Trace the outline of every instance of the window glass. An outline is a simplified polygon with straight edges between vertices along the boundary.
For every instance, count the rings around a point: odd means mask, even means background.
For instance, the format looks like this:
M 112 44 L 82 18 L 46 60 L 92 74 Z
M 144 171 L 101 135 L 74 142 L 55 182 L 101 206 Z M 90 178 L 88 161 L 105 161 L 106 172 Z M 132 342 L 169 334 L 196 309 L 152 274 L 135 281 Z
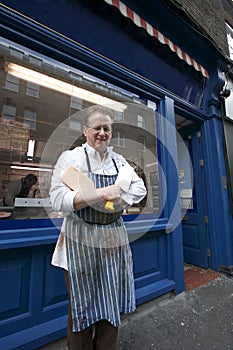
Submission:
M 226 98 L 223 99 L 225 104 L 225 116 L 230 119 L 233 120 L 233 82 L 232 80 L 228 78 L 226 83 L 226 87 L 225 88 L 230 90 L 230 95 Z
M 178 140 L 178 147 L 179 167 L 179 171 L 180 193 L 180 200 L 181 210 L 184 212 L 189 209 L 195 209 L 197 208 L 194 208 L 195 202 L 195 188 L 193 185 L 193 180 L 191 164 L 189 158 L 189 153 L 187 153 L 185 149 L 181 140 Z M 188 136 L 186 140 L 184 140 L 185 145 L 190 154 L 192 153 L 192 149 L 191 136 Z
M 79 146 L 85 142 L 82 131 L 86 109 L 92 105 L 99 104 L 104 104 L 113 109 L 114 117 L 113 136 L 111 142 L 115 152 L 122 154 L 128 161 L 145 183 L 148 191 L 147 197 L 140 203 L 131 207 L 124 214 L 136 214 L 142 212 L 146 214 L 159 213 L 160 207 L 159 176 L 156 143 L 156 104 L 143 100 L 138 96 L 99 79 L 33 52 L 2 39 L 0 43 L 1 56 L 4 61 L 1 72 L 1 97 L 2 113 L 0 121 L 0 217 L 10 219 L 27 219 L 51 217 L 58 217 L 63 214 L 53 212 L 49 199 L 50 182 L 54 165 L 63 151 Z M 28 174 L 35 174 L 39 180 L 27 191 L 21 191 L 22 179 Z M 12 201 L 7 203 L 7 199 L 10 195 L 11 190 L 15 195 Z
M 227 38 L 229 51 L 229 55 L 232 60 L 233 58 L 233 31 L 232 27 L 228 24 L 226 23 L 227 34 Z

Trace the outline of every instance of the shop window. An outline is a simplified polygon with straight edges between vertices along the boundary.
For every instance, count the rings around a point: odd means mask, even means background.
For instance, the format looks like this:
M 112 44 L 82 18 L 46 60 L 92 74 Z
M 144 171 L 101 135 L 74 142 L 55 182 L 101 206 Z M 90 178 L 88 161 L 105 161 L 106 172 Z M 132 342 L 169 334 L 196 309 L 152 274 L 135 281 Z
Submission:
M 13 76 L 9 74 L 6 74 L 5 88 L 13 91 L 18 92 L 19 90 L 19 78 Z
M 226 23 L 227 38 L 229 51 L 229 55 L 232 60 L 233 58 L 233 31 L 232 27 L 228 24 Z
M 140 97 L 100 79 L 50 59 L 46 59 L 35 52 L 29 52 L 26 48 L 17 55 L 17 44 L 9 43 L 11 47 L 16 46 L 12 60 L 10 56 L 5 57 L 5 64 L 0 71 L 2 83 L 7 75 L 6 83 L 12 84 L 12 88 L 6 88 L 6 84 L 0 87 L 1 91 L 2 117 L 0 123 L 0 165 L 1 175 L 0 179 L 1 197 L 1 203 L 4 204 L 5 192 L 9 183 L 20 179 L 31 173 L 38 177 L 38 183 L 33 186 L 28 194 L 27 200 L 20 198 L 11 206 L 6 207 L 0 206 L 1 211 L 10 213 L 10 219 L 27 219 L 55 217 L 59 217 L 62 213 L 54 213 L 50 205 L 49 196 L 50 182 L 53 168 L 58 158 L 62 152 L 80 145 L 85 142 L 82 131 L 85 115 L 85 110 L 89 107 L 96 104 L 106 105 L 113 110 L 115 123 L 113 129 L 113 136 L 111 144 L 116 152 L 122 154 L 132 166 L 145 183 L 148 191 L 147 197 L 140 203 L 127 210 L 123 215 L 143 213 L 143 215 L 158 213 L 161 209 L 161 198 L 157 151 L 156 132 L 156 104 L 147 105 L 145 99 L 141 100 Z M 4 56 L 5 49 L 0 54 Z M 0 41 L 0 52 L 2 47 Z M 7 45 L 5 40 L 3 45 Z M 33 53 L 33 59 L 30 58 Z
M 232 120 L 233 120 L 233 80 L 232 80 L 228 78 L 226 88 L 230 90 L 231 93 L 230 94 L 227 98 L 224 98 L 225 109 L 225 113 L 226 117 Z

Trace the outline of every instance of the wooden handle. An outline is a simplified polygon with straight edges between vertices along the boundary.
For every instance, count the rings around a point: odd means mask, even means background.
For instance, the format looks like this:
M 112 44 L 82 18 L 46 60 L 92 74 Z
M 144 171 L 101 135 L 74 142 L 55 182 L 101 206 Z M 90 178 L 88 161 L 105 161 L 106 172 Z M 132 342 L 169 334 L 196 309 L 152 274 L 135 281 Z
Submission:
M 113 202 L 109 201 L 107 201 L 105 205 L 105 209 L 110 211 L 114 211 L 114 206 Z

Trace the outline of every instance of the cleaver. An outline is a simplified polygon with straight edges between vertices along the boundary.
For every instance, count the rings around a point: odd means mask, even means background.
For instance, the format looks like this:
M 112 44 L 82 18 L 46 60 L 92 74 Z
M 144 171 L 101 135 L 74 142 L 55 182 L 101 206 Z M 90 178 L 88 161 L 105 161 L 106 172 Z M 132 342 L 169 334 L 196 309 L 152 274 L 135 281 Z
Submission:
M 92 180 L 89 177 L 73 166 L 70 166 L 63 174 L 61 177 L 62 182 L 71 189 L 74 190 L 79 190 L 83 191 L 88 190 L 93 190 L 94 188 L 94 184 Z

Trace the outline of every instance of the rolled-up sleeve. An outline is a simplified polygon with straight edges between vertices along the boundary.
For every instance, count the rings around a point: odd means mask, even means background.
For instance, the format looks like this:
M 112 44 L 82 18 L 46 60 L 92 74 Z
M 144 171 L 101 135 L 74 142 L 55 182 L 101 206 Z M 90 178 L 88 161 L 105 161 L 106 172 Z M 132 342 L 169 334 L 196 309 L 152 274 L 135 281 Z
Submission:
M 69 214 L 70 212 L 74 210 L 73 204 L 75 195 L 76 195 L 77 191 L 73 191 L 63 184 L 64 183 L 60 180 L 62 175 L 67 169 L 70 165 L 69 158 L 69 152 L 65 150 L 59 158 L 55 166 L 52 177 L 51 181 L 50 194 L 50 198 L 53 210 L 58 211 Z
M 147 192 L 144 182 L 137 174 L 134 170 L 128 163 L 129 162 L 124 161 L 124 168 L 125 166 L 127 170 L 125 173 L 125 180 L 130 182 L 130 185 L 128 191 L 123 191 L 122 196 L 121 196 L 124 201 L 125 202 L 130 206 L 134 204 L 138 203 L 146 196 Z
M 135 173 L 132 179 L 130 187 L 128 191 L 129 192 L 123 192 L 121 197 L 124 201 L 125 202 L 130 206 L 134 204 L 138 203 L 145 197 L 147 192 L 143 180 Z

